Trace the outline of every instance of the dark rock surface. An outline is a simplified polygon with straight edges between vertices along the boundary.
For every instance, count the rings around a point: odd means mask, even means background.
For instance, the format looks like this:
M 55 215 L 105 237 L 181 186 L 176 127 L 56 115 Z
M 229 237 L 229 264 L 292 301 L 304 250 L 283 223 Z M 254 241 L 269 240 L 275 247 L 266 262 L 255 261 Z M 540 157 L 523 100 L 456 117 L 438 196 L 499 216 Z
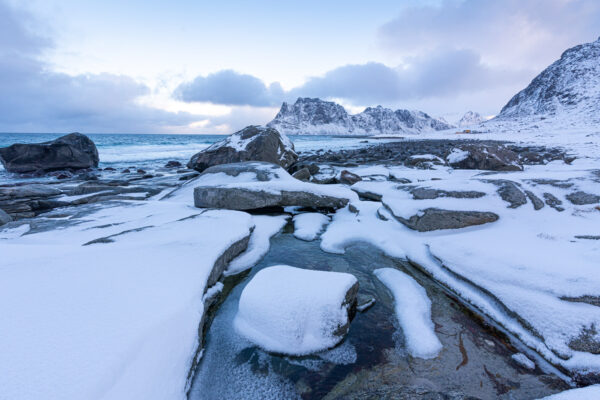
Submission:
M 190 160 L 187 167 L 201 172 L 210 167 L 215 165 L 233 163 L 247 161 L 263 161 L 273 163 L 286 168 L 290 167 L 297 159 L 293 144 L 286 137 L 281 134 L 276 129 L 257 126 L 249 126 L 212 145 L 208 148 L 194 155 Z
M 485 196 L 485 193 L 476 191 L 449 191 L 429 188 L 423 187 L 415 187 L 413 188 L 408 188 L 413 196 L 414 200 L 425 200 L 434 199 L 442 197 L 461 198 L 469 198 L 467 199 L 479 198 Z
M 495 214 L 490 212 L 468 211 L 461 211 L 445 210 L 433 208 L 424 209 L 422 215 L 415 215 L 407 219 L 394 215 L 395 218 L 409 228 L 420 232 L 424 232 L 445 229 L 456 229 L 498 221 L 499 217 Z
M 564 211 L 564 207 L 561 207 L 562 203 L 562 201 L 550 193 L 545 192 L 543 195 L 546 204 L 560 212 Z
M 11 216 L 1 209 L 0 210 L 0 226 L 1 226 L 12 221 L 13 220 Z
M 343 170 L 340 175 L 340 180 L 339 178 L 340 183 L 346 184 L 348 185 L 352 185 L 357 182 L 361 181 L 363 179 L 358 175 L 353 173 L 347 170 Z
M 28 173 L 42 171 L 44 172 L 69 169 L 74 170 L 98 167 L 99 158 L 97 149 L 94 143 L 86 136 L 79 133 L 72 133 L 50 142 L 35 144 L 14 144 L 8 147 L 0 148 L 0 160 L 8 172 L 21 173 Z
M 567 200 L 569 200 L 572 204 L 577 205 L 586 205 L 600 203 L 600 196 L 588 193 L 582 191 L 578 191 L 573 193 L 566 195 Z
M 506 202 L 510 203 L 509 208 L 517 208 L 527 203 L 527 198 L 525 194 L 520 190 L 516 183 L 508 180 L 489 180 L 488 182 L 495 184 L 498 188 L 497 191 L 500 197 Z
M 504 146 L 495 144 L 470 144 L 458 146 L 459 149 L 468 153 L 465 158 L 457 162 L 449 163 L 450 166 L 456 169 L 473 169 L 499 171 L 519 171 L 524 168 L 519 164 L 519 159 L 517 154 Z
M 310 179 L 311 175 L 311 174 L 308 168 L 303 168 L 293 173 L 292 176 L 297 179 L 303 181 L 307 181 Z
M 196 207 L 203 208 L 215 208 L 237 210 L 253 210 L 274 207 L 298 206 L 302 207 L 320 209 L 336 209 L 344 207 L 348 203 L 348 199 L 317 194 L 306 191 L 283 191 L 276 193 L 270 191 L 252 190 L 245 188 L 206 186 L 199 186 L 194 189 L 194 203 Z
M 525 193 L 533 205 L 535 210 L 539 210 L 544 207 L 544 202 L 532 192 L 528 190 L 525 190 Z

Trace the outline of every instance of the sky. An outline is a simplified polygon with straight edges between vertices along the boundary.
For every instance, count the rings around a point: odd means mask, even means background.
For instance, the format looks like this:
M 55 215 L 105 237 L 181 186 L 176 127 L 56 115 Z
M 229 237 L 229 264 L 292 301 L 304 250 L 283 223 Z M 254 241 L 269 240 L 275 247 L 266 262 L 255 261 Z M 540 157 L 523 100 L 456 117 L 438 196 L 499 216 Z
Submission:
M 274 117 L 283 101 L 293 102 L 298 97 L 318 97 L 340 103 L 352 114 L 378 104 L 391 108 L 418 109 L 453 122 L 470 109 L 488 117 L 498 113 L 504 104 L 569 47 L 596 40 L 600 34 L 600 1 L 594 0 L 334 0 L 274 1 L 128 0 L 0 0 L 0 132 L 169 133 L 231 133 L 250 124 L 265 124 Z

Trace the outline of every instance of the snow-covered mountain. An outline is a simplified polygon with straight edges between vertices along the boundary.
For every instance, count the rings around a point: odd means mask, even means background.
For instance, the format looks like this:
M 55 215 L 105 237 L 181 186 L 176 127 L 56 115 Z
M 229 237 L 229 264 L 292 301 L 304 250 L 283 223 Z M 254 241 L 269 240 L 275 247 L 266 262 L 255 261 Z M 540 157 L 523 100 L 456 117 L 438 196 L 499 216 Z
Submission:
M 597 126 L 600 122 L 600 38 L 594 42 L 576 46 L 565 51 L 560 58 L 548 67 L 536 77 L 532 81 L 526 88 L 515 95 L 503 108 L 498 116 L 492 121 L 492 125 L 499 122 L 515 122 L 524 125 L 535 124 L 539 126 L 569 127 L 588 126 Z
M 286 134 L 334 134 L 357 135 L 402 134 L 414 134 L 422 132 L 449 129 L 454 127 L 442 119 L 433 118 L 421 111 L 395 110 L 388 109 L 381 106 L 366 108 L 362 113 L 350 115 L 340 104 L 315 98 L 298 98 L 295 103 L 291 105 L 285 102 L 276 116 L 268 125 Z
M 471 111 L 467 111 L 457 123 L 457 126 L 463 128 L 461 127 L 466 127 L 478 125 L 483 122 L 487 119 L 479 114 L 479 113 Z

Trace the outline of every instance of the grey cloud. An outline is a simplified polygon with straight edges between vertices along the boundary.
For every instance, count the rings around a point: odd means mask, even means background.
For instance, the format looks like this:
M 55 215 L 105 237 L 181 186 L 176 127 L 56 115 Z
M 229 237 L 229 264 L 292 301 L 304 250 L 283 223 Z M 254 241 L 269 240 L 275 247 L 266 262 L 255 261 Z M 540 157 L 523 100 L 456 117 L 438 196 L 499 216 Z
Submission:
M 283 89 L 279 83 L 274 83 L 268 86 L 261 80 L 251 75 L 243 74 L 238 73 L 232 70 L 222 70 L 217 72 L 210 74 L 205 77 L 201 76 L 196 77 L 193 81 L 184 83 L 177 88 L 174 93 L 175 98 L 179 99 L 186 102 L 208 102 L 216 104 L 231 105 L 237 106 L 242 105 L 248 105 L 261 107 L 274 105 L 280 102 L 283 95 Z
M 482 55 L 486 62 L 501 65 L 511 65 L 523 68 L 542 68 L 554 60 L 566 49 L 580 43 L 592 41 L 597 38 L 600 21 L 600 3 L 596 0 L 507 0 L 503 1 L 491 0 L 443 0 L 440 5 L 422 5 L 406 8 L 396 17 L 381 28 L 380 35 L 387 48 L 394 52 L 421 54 L 437 48 L 461 48 L 472 49 Z
M 51 46 L 51 41 L 34 34 L 26 27 L 35 23 L 31 16 L 10 7 L 0 0 L 0 85 L 2 92 L 0 99 L 0 131 L 52 131 L 59 132 L 79 130 L 90 132 L 159 132 L 163 126 L 181 126 L 198 119 L 186 113 L 171 113 L 140 105 L 136 103 L 138 97 L 149 93 L 150 89 L 129 77 L 109 74 L 97 74 L 70 76 L 66 74 L 53 72 L 40 58 L 41 54 Z

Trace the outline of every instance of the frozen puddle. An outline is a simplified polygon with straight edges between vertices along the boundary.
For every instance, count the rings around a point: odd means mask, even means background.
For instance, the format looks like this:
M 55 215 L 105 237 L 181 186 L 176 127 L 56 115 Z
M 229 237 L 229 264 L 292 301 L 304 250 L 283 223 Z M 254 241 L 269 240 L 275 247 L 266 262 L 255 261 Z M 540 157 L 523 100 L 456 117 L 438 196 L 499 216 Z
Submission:
M 265 258 L 244 277 L 230 277 L 225 283 L 224 295 L 229 293 L 214 315 L 214 319 L 207 333 L 203 357 L 196 371 L 188 397 L 192 400 L 223 398 L 266 399 L 379 398 L 391 395 L 409 398 L 434 398 L 451 393 L 480 399 L 541 398 L 569 388 L 556 376 L 546 374 L 539 369 L 529 370 L 510 357 L 519 352 L 507 339 L 461 306 L 439 286 L 408 265 L 387 257 L 373 246 L 366 244 L 351 245 L 343 255 L 322 252 L 318 241 L 308 242 L 293 237 L 290 222 L 286 231 L 271 238 L 271 247 Z M 376 299 L 376 304 L 363 313 L 357 313 L 344 340 L 336 348 L 314 355 L 296 357 L 267 353 L 238 335 L 233 327 L 241 293 L 247 283 L 260 269 L 279 264 L 286 264 L 304 268 L 351 273 L 360 281 L 359 297 Z M 407 340 L 395 314 L 394 301 L 388 288 L 375 276 L 374 271 L 383 268 L 393 268 L 407 273 L 422 287 L 431 301 L 431 321 L 442 348 L 436 357 L 428 359 L 414 358 L 406 346 Z

